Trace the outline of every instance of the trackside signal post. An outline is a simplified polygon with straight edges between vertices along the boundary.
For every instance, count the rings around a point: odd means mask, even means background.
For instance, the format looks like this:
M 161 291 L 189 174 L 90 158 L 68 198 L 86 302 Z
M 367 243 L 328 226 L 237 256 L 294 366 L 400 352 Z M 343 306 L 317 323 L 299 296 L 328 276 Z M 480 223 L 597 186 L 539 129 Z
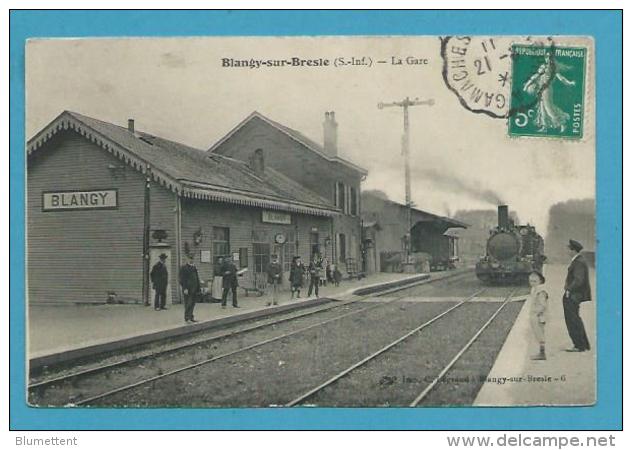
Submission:
M 409 107 L 414 106 L 425 105 L 430 106 L 434 105 L 434 99 L 422 100 L 416 98 L 412 100 L 407 96 L 403 101 L 387 103 L 380 102 L 377 106 L 380 110 L 384 108 L 393 107 L 399 107 L 403 108 L 404 118 L 404 133 L 402 137 L 402 151 L 405 161 L 405 199 L 407 210 L 407 222 L 408 222 L 406 239 L 407 243 L 406 248 L 406 264 L 411 264 L 411 251 L 412 241 L 411 237 L 412 227 L 412 207 L 411 192 L 410 169 L 410 156 L 409 115 L 408 111 Z

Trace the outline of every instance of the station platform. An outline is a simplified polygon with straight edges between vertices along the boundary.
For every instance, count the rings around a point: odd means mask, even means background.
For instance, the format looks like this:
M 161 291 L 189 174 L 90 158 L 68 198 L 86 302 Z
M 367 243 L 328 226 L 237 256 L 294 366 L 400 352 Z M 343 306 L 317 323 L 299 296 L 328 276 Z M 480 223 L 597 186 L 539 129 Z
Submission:
M 337 287 L 330 284 L 319 288 L 319 300 L 314 296 L 306 299 L 307 289 L 301 291 L 302 298 L 291 300 L 289 291 L 282 291 L 279 295 L 279 306 L 265 306 L 270 299 L 269 295 L 245 297 L 242 290 L 238 290 L 238 303 L 241 308 L 232 308 L 230 293 L 226 309 L 218 303 L 197 303 L 193 314 L 198 323 L 191 325 L 184 322 L 184 309 L 182 304 L 169 304 L 167 310 L 155 311 L 153 307 L 133 304 L 117 305 L 106 304 L 98 305 L 31 305 L 28 310 L 27 342 L 28 358 L 31 362 L 31 368 L 52 364 L 86 355 L 114 350 L 152 341 L 237 322 L 322 304 L 335 300 L 347 300 L 359 293 L 363 294 L 401 284 L 405 285 L 428 279 L 438 279 L 461 273 L 467 269 L 429 274 L 376 273 L 360 280 L 345 280 Z
M 564 319 L 562 300 L 563 288 L 568 266 L 562 265 L 545 264 L 546 289 L 549 294 L 549 321 L 546 325 L 547 359 L 543 361 L 533 361 L 530 357 L 538 352 L 538 345 L 535 341 L 529 322 L 529 305 L 525 304 L 497 357 L 485 383 L 474 402 L 474 406 L 500 406 L 593 405 L 596 400 L 596 313 L 595 279 L 594 270 L 590 268 L 591 286 L 593 293 L 593 301 L 581 303 L 580 311 L 591 346 L 591 351 L 579 353 L 566 352 L 565 349 L 572 347 L 572 343 L 568 335 Z

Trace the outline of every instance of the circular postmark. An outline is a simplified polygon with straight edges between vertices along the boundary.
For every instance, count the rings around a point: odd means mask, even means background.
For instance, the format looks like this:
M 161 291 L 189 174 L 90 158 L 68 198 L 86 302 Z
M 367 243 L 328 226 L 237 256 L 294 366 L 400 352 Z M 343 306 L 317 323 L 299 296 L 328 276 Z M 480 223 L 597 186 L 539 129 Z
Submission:
M 510 110 L 511 80 L 511 45 L 515 43 L 515 38 L 501 37 L 466 36 L 449 36 L 441 39 L 441 55 L 443 59 L 443 78 L 448 88 L 456 95 L 463 106 L 472 112 L 485 114 L 495 118 L 507 118 Z

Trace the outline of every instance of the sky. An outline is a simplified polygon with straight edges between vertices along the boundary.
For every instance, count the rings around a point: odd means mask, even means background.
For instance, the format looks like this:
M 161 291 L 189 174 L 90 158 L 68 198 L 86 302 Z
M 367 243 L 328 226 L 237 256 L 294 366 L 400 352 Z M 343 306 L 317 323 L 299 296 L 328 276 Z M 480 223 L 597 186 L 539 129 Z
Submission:
M 390 37 L 250 38 L 181 38 L 29 40 L 26 51 L 26 134 L 28 139 L 66 109 L 125 126 L 128 118 L 134 118 L 136 129 L 205 150 L 255 110 L 322 143 L 324 112 L 335 111 L 338 124 L 339 155 L 370 171 L 361 188 L 382 190 L 393 200 L 404 202 L 404 161 L 401 151 L 403 116 L 401 108 L 377 109 L 378 102 L 400 101 L 405 97 L 434 100 L 434 106 L 417 106 L 410 108 L 412 199 L 417 208 L 444 215 L 464 209 L 495 208 L 499 202 L 507 203 L 524 222 L 530 222 L 545 232 L 550 205 L 573 198 L 594 198 L 595 184 L 594 101 L 592 97 L 592 70 L 588 73 L 587 108 L 584 138 L 580 142 L 538 138 L 508 138 L 506 120 L 473 113 L 462 106 L 454 93 L 447 88 L 441 73 L 443 67 L 439 37 Z M 222 58 L 245 59 L 282 59 L 294 57 L 312 59 L 371 58 L 372 66 L 246 68 L 222 67 Z M 390 64 L 395 59 L 427 60 L 427 64 Z

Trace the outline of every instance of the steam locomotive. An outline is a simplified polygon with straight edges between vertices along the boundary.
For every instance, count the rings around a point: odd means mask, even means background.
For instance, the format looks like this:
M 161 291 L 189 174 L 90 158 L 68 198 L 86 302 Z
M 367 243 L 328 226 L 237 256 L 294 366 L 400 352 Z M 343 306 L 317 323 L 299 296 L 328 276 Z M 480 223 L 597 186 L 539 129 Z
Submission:
M 499 205 L 498 210 L 498 226 L 490 230 L 490 236 L 487 241 L 486 250 L 486 255 L 479 260 L 476 265 L 476 275 L 484 284 L 523 284 L 527 282 L 529 273 L 534 270 L 541 271 L 546 257 L 543 253 L 544 249 L 544 241 L 532 225 L 517 225 L 509 218 L 508 205 Z

